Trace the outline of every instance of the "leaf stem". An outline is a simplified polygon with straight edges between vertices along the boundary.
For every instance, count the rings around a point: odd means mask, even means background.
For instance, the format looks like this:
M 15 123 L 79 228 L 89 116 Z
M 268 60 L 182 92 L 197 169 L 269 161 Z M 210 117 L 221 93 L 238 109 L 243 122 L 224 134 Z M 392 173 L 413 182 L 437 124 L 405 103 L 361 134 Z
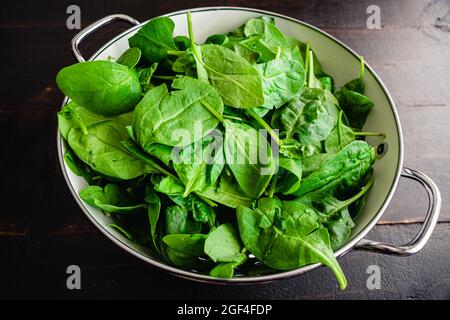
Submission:
M 193 192 L 193 193 L 202 200 L 210 206 L 213 207 L 217 207 L 217 204 L 213 201 L 208 198 L 205 197 L 196 191 Z
M 313 81 L 315 76 L 314 73 L 313 56 L 313 54 L 311 50 L 310 49 L 308 56 L 309 57 L 308 64 L 309 62 L 308 69 L 308 87 L 311 87 L 311 85 Z
M 310 44 L 309 41 L 306 45 L 305 56 L 305 66 L 304 64 L 305 73 L 308 74 L 309 58 Z
M 222 115 L 213 108 L 206 100 L 202 99 L 201 101 L 200 99 L 201 104 L 212 114 L 222 123 L 223 123 L 224 119 Z
M 271 127 L 267 124 L 265 120 L 260 117 L 255 111 L 251 109 L 247 109 L 248 114 L 256 120 L 270 135 L 275 142 L 279 145 L 281 145 L 281 142 L 278 136 Z
M 339 144 L 339 148 L 342 149 L 343 147 L 342 145 L 341 132 L 342 116 L 343 112 L 344 111 L 340 110 L 338 118 L 337 126 L 338 140 Z
M 372 186 L 374 183 L 374 179 L 375 178 L 371 177 L 367 184 L 355 195 L 352 197 L 344 201 L 335 209 L 327 216 L 330 217 L 339 212 L 353 203 L 363 196 Z
M 272 178 L 271 186 L 269 192 L 268 196 L 269 198 L 273 198 L 273 196 L 275 192 L 278 179 L 278 175 L 276 173 Z
M 360 57 L 360 83 L 364 82 L 363 81 L 365 67 L 364 63 L 364 59 L 362 55 Z
M 172 55 L 179 56 L 185 53 L 187 51 L 171 50 L 167 50 L 167 54 Z
M 276 56 L 275 55 L 275 60 L 278 60 L 280 58 L 281 54 L 281 48 L 279 47 L 277 47 Z
M 223 116 L 222 114 L 223 118 L 228 119 L 240 121 L 243 121 L 243 119 L 239 117 L 235 116 L 234 116 L 223 114 Z

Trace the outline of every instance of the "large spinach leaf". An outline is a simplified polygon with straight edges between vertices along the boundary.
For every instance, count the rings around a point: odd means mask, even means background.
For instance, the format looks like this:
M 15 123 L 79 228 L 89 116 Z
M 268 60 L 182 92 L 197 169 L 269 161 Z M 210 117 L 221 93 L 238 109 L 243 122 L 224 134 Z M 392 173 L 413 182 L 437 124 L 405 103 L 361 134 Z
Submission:
M 158 62 L 164 60 L 168 56 L 171 51 L 177 51 L 178 49 L 173 39 L 174 22 L 169 17 L 159 17 L 149 21 L 134 35 L 128 39 L 130 47 L 135 47 L 139 48 L 146 59 L 151 62 Z
M 269 207 L 253 209 L 242 207 L 237 208 L 237 217 L 241 238 L 247 249 L 268 266 L 275 269 L 286 270 L 297 268 L 309 264 L 319 262 L 328 266 L 335 274 L 341 288 L 345 288 L 347 283 L 344 275 L 331 249 L 328 231 L 318 223 L 319 216 L 313 209 L 295 201 L 284 201 L 281 208 L 278 200 L 273 200 Z M 261 225 L 261 221 L 266 222 Z
M 182 146 L 187 145 L 203 137 L 216 127 L 219 121 L 209 110 L 205 105 L 207 105 L 217 113 L 222 115 L 223 109 L 223 104 L 221 99 L 214 88 L 207 83 L 188 77 L 183 77 L 173 81 L 172 88 L 176 90 L 169 93 L 165 84 L 159 86 L 147 92 L 143 99 L 137 106 L 134 113 L 133 128 L 137 139 L 145 151 L 148 146 L 154 143 L 159 143 L 171 146 Z M 200 127 L 200 130 L 195 130 L 196 127 Z
M 75 64 L 64 68 L 57 74 L 56 81 L 60 90 L 73 101 L 91 111 L 100 114 L 108 116 L 115 115 L 131 111 L 139 101 L 141 97 L 141 88 L 136 71 L 120 64 L 108 61 L 89 61 Z
M 258 198 L 265 190 L 275 170 L 275 163 L 272 154 L 271 148 L 267 142 L 257 130 L 248 125 L 225 120 L 224 125 L 226 130 L 225 135 L 224 150 L 227 163 L 234 175 L 239 185 L 246 194 L 252 198 Z

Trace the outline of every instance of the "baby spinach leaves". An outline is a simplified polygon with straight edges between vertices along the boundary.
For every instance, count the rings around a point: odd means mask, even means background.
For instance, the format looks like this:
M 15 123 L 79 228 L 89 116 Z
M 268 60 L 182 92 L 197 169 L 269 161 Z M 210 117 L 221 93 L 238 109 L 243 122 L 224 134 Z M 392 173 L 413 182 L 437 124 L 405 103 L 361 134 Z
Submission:
M 91 205 L 108 213 L 123 213 L 135 211 L 138 209 L 146 208 L 148 204 L 142 203 L 133 203 L 131 195 L 127 191 L 123 189 L 119 186 L 115 184 L 110 183 L 103 188 L 99 186 L 89 186 L 81 190 L 79 195 L 85 202 Z
M 102 115 L 109 116 L 131 111 L 139 101 L 141 94 L 141 89 L 138 77 L 136 71 L 120 64 L 108 61 L 89 61 L 72 65 L 64 68 L 57 74 L 56 81 L 60 90 L 73 101 L 91 111 Z
M 253 209 L 242 207 L 237 208 L 237 217 L 241 238 L 248 250 L 270 267 L 276 269 L 287 270 L 300 267 L 307 264 L 318 262 L 325 264 L 333 270 L 339 282 L 341 288 L 345 288 L 347 283 L 343 273 L 333 254 L 330 244 L 328 231 L 318 223 L 319 216 L 313 209 L 295 201 L 286 201 L 282 203 L 274 199 L 267 205 L 259 207 L 259 200 L 257 208 Z
M 106 212 L 114 221 L 109 226 L 131 241 L 150 248 L 162 259 L 174 266 L 223 278 L 292 269 L 319 262 L 333 270 L 342 289 L 346 286 L 346 280 L 332 252 L 346 245 L 354 225 L 353 218 L 363 210 L 365 196 L 373 182 L 371 176 L 375 155 L 373 147 L 361 140 L 362 135 L 384 136 L 374 132 L 360 132 L 373 105 L 369 97 L 364 95 L 364 63 L 362 59 L 360 75 L 335 92 L 333 78 L 323 70 L 309 43 L 305 43 L 284 34 L 270 17 L 254 18 L 230 33 L 210 35 L 204 44 L 195 43 L 191 13 L 187 14 L 189 36 L 173 34 L 175 25 L 168 16 L 151 19 L 129 39 L 130 47 L 115 62 L 97 61 L 79 63 L 61 70 L 57 76 L 58 87 L 72 100 L 58 113 L 59 131 L 68 144 L 64 158 L 67 166 L 90 184 L 79 193 L 84 202 Z
M 137 106 L 134 113 L 133 128 L 137 138 L 144 150 L 150 145 L 154 143 L 159 143 L 171 146 L 182 146 L 187 145 L 204 136 L 216 127 L 219 121 L 204 105 L 206 104 L 212 108 L 217 114 L 222 114 L 223 110 L 223 104 L 221 99 L 214 88 L 208 84 L 198 80 L 188 77 L 183 77 L 172 81 L 172 88 L 176 90 L 169 93 L 166 85 L 163 84 L 147 92 L 145 96 Z M 195 137 L 196 120 L 197 124 L 201 123 L 201 130 L 200 137 Z M 179 135 L 175 135 L 178 131 Z
M 261 136 L 259 131 L 248 125 L 225 120 L 224 122 L 225 130 L 225 138 L 224 147 L 226 160 L 239 185 L 246 194 L 252 198 L 258 198 L 265 190 L 275 170 L 275 163 L 272 155 L 272 151 L 266 140 Z
M 261 77 L 255 67 L 246 60 L 233 51 L 225 47 L 213 44 L 201 46 L 202 58 L 203 64 L 208 74 L 209 81 L 217 90 L 221 96 L 225 104 L 237 108 L 245 109 L 259 106 L 263 104 L 264 100 Z
M 242 251 L 241 245 L 238 234 L 234 228 L 231 224 L 227 223 L 221 225 L 209 233 L 205 242 L 205 246 L 204 251 L 214 262 L 238 262 L 242 261 L 244 254 L 240 252 Z
M 358 140 L 351 143 L 346 146 L 319 168 L 306 177 L 302 182 L 299 188 L 294 194 L 300 196 L 309 192 L 316 191 L 323 191 L 332 194 L 344 194 L 355 188 L 359 183 L 365 177 L 375 160 L 375 149 L 365 142 Z
M 172 20 L 167 17 L 160 17 L 151 20 L 147 23 L 134 35 L 128 40 L 131 48 L 135 47 L 139 48 L 146 59 L 151 62 L 158 62 L 164 59 L 173 51 L 178 51 L 178 48 L 175 43 L 173 37 L 173 31 L 175 26 Z
M 301 63 L 295 60 L 274 59 L 264 64 L 257 65 L 257 68 L 261 75 L 263 80 L 264 103 L 263 107 L 270 109 L 274 107 L 278 108 L 286 103 L 290 99 L 296 95 L 304 85 L 305 77 L 305 73 Z
M 349 121 L 350 126 L 362 130 L 368 115 L 371 109 L 374 105 L 370 98 L 364 95 L 364 88 L 365 88 L 363 79 L 364 77 L 364 61 L 361 55 L 360 77 L 348 82 L 339 90 L 335 94 L 340 106 L 345 113 Z

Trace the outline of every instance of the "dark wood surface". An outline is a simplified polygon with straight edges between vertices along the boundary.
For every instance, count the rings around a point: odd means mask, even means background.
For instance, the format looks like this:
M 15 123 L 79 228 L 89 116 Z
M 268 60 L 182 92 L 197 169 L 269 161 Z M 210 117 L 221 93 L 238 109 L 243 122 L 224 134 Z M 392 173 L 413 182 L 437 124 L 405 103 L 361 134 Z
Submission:
M 56 153 L 56 113 L 60 107 L 63 96 L 56 88 L 54 77 L 60 68 L 75 62 L 68 44 L 77 31 L 66 29 L 66 8 L 72 1 L 16 1 L 3 4 L 0 13 L 0 35 L 3 45 L 0 54 L 0 62 L 4 75 L 0 91 L 0 127 L 5 136 L 0 157 L 1 182 L 0 237 L 0 297 L 31 298 L 230 298 L 334 298 L 338 299 L 373 298 L 450 298 L 450 250 L 447 245 L 450 234 L 450 208 L 449 203 L 450 177 L 450 6 L 447 0 L 425 1 L 380 1 L 382 30 L 366 29 L 366 9 L 373 1 L 260 1 L 224 1 L 223 5 L 255 7 L 288 15 L 310 23 L 334 35 L 362 55 L 381 77 L 393 96 L 400 115 L 405 142 L 405 165 L 426 172 L 436 181 L 443 195 L 443 205 L 439 224 L 430 242 L 423 251 L 413 257 L 401 258 L 361 252 L 351 253 L 340 260 L 351 284 L 347 292 L 339 292 L 328 270 L 322 268 L 297 278 L 271 284 L 245 287 L 203 285 L 176 278 L 149 267 L 123 252 L 100 234 L 86 219 L 70 195 L 60 171 Z M 402 181 L 380 226 L 374 229 L 371 236 L 400 244 L 414 237 L 426 207 L 426 197 L 418 186 L 408 181 Z M 215 5 L 210 1 L 78 1 L 83 27 L 108 14 L 125 13 L 141 21 L 179 9 Z M 88 40 L 82 49 L 87 56 L 127 25 L 109 26 Z M 64 269 L 70 264 L 79 264 L 83 271 L 83 290 L 75 292 L 66 290 Z M 382 289 L 369 291 L 365 286 L 367 265 L 378 264 L 382 271 Z

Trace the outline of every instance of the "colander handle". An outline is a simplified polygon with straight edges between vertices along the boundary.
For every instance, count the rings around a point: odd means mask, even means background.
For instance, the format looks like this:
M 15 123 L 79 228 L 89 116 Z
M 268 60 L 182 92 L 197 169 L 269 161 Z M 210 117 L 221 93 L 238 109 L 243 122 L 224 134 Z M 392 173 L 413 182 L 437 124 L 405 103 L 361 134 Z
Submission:
M 105 17 L 91 24 L 82 30 L 77 34 L 73 38 L 71 42 L 72 50 L 75 57 L 79 62 L 84 62 L 85 60 L 79 50 L 79 46 L 82 41 L 87 37 L 102 27 L 113 22 L 118 21 L 124 21 L 129 23 L 133 25 L 137 25 L 140 23 L 132 17 L 122 14 L 114 14 Z
M 424 221 L 419 232 L 408 244 L 402 246 L 398 246 L 391 244 L 364 239 L 361 240 L 354 248 L 359 250 L 363 250 L 393 255 L 404 256 L 415 254 L 423 248 L 428 241 L 434 229 L 437 222 L 441 207 L 441 195 L 439 190 L 435 183 L 426 175 L 419 171 L 407 168 L 403 168 L 402 177 L 414 180 L 420 183 L 426 191 L 428 196 L 428 210 Z

